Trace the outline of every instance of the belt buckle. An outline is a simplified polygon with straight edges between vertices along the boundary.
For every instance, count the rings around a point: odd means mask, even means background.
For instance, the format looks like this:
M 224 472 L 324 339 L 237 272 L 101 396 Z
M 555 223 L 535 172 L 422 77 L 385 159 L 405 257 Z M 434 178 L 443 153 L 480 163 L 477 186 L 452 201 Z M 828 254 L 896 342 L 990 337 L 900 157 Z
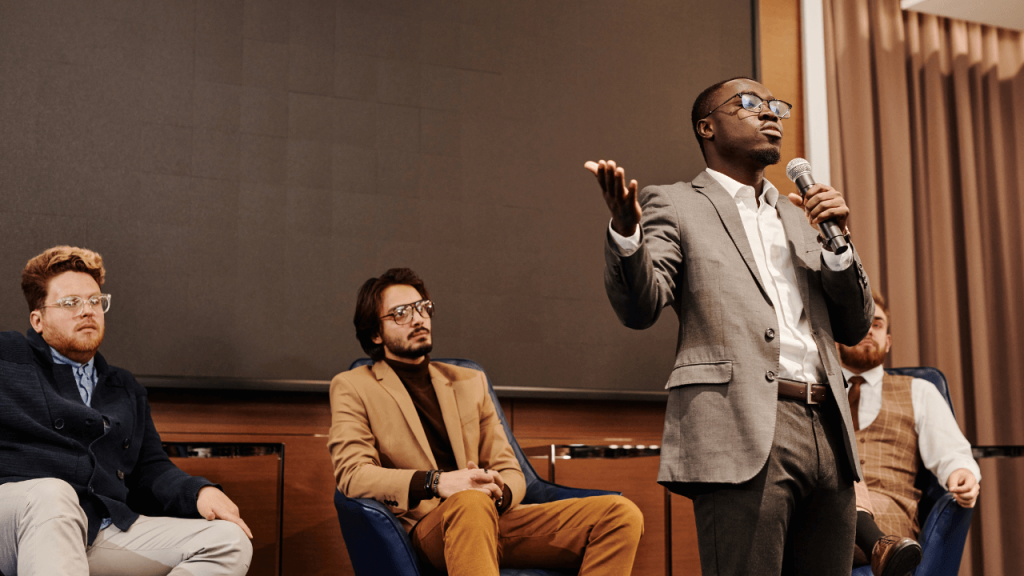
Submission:
M 806 403 L 809 405 L 816 405 L 820 403 L 813 400 L 813 396 L 812 389 L 813 384 L 809 382 L 806 385 L 805 391 Z

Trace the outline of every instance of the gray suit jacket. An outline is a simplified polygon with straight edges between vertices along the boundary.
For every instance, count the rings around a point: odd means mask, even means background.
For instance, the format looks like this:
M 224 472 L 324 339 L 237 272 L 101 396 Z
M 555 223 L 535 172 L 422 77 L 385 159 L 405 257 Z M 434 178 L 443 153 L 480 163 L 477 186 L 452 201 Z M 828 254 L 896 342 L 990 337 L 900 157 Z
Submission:
M 780 352 L 779 338 L 767 338 L 769 328 L 779 335 L 776 314 L 762 283 L 734 198 L 709 173 L 703 172 L 691 183 L 646 187 L 640 192 L 642 240 L 639 250 L 622 258 L 607 233 L 605 283 L 608 296 L 623 325 L 639 330 L 653 325 L 663 308 L 671 305 L 680 319 L 675 365 L 666 387 L 670 390 L 665 422 L 658 482 L 684 493 L 686 488 L 676 483 L 741 483 L 754 477 L 766 463 L 774 437 Z M 792 256 L 801 295 L 828 382 L 844 423 L 842 427 L 850 472 L 861 478 L 848 402 L 835 341 L 854 346 L 870 329 L 874 307 L 868 279 L 858 257 L 846 271 L 834 272 L 823 263 L 816 232 L 808 223 L 802 211 L 780 195 L 777 205 Z

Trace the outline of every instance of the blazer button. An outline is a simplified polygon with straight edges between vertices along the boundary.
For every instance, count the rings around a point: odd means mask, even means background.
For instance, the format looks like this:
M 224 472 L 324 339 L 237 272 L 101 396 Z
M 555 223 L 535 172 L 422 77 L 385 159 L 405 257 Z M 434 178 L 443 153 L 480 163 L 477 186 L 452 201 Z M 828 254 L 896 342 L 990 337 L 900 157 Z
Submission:
M 117 476 L 120 480 L 124 480 L 124 475 L 123 471 L 119 470 L 117 472 Z
M 765 337 L 766 341 L 771 341 L 773 340 L 775 336 L 775 332 L 772 328 L 768 328 L 765 333 Z
M 776 376 L 776 375 L 773 371 L 769 370 L 770 371 L 767 371 L 765 376 L 767 381 L 769 382 L 773 382 L 775 380 Z
M 58 430 L 62 429 L 64 426 L 64 421 L 59 418 L 54 421 L 54 428 Z
M 127 450 L 130 446 L 130 439 L 125 439 L 123 445 L 123 449 Z

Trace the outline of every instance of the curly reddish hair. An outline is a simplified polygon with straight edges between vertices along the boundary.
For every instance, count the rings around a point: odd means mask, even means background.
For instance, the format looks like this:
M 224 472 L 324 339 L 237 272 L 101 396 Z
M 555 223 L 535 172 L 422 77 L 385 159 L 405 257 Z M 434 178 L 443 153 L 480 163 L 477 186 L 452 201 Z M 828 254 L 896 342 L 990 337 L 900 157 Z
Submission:
M 29 260 L 23 270 L 21 284 L 30 312 L 42 308 L 47 298 L 49 283 L 55 276 L 68 271 L 82 272 L 90 275 L 100 287 L 104 284 L 105 274 L 102 257 L 96 252 L 83 248 L 61 245 L 49 249 Z
M 386 288 L 395 285 L 409 285 L 418 291 L 422 298 L 429 299 L 430 297 L 423 281 L 409 268 L 393 268 L 388 270 L 378 278 L 370 278 L 361 286 L 357 298 L 357 303 L 353 321 L 356 329 L 356 335 L 363 350 L 375 361 L 380 361 L 385 357 L 384 346 L 373 342 L 373 338 L 379 335 L 382 326 L 381 317 L 382 295 Z

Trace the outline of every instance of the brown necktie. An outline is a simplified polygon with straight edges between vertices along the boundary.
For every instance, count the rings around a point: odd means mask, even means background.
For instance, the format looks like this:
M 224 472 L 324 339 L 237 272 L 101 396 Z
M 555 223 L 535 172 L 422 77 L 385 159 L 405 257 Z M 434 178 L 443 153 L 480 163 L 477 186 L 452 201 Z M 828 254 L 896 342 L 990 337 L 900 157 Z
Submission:
M 861 384 L 865 382 L 864 378 L 860 376 L 854 376 L 848 379 L 850 386 L 848 396 L 853 426 L 855 431 L 860 430 L 859 421 L 859 411 L 860 389 Z

